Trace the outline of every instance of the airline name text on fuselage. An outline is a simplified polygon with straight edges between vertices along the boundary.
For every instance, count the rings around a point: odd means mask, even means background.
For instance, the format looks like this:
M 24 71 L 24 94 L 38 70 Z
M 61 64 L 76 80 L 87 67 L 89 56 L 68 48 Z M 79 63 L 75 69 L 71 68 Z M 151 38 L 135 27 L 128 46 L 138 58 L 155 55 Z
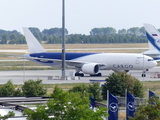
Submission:
M 113 64 L 113 67 L 116 68 L 133 68 L 133 65 L 129 65 L 121 64 Z

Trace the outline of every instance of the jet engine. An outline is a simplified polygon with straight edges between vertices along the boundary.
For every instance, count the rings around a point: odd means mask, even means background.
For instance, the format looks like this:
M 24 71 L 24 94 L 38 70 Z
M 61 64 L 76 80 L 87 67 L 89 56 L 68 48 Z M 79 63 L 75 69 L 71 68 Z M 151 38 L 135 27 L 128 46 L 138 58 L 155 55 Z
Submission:
M 99 71 L 99 66 L 95 63 L 86 63 L 88 64 L 84 64 L 81 68 L 82 72 L 86 74 L 97 74 Z

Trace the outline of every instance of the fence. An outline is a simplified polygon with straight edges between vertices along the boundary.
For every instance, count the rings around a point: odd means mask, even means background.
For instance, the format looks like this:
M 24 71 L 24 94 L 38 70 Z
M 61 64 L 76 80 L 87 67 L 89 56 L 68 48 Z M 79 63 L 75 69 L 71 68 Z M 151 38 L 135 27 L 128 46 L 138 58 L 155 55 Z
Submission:
M 136 107 L 140 105 L 146 105 L 146 99 L 144 98 L 135 97 L 135 105 Z M 125 99 L 127 98 L 123 97 L 116 96 L 118 100 L 118 106 L 121 107 L 125 107 L 125 102 L 126 100 Z M 98 106 L 107 107 L 106 104 L 101 103 L 97 102 L 95 102 L 95 105 Z M 107 102 L 106 101 L 106 103 L 107 103 Z

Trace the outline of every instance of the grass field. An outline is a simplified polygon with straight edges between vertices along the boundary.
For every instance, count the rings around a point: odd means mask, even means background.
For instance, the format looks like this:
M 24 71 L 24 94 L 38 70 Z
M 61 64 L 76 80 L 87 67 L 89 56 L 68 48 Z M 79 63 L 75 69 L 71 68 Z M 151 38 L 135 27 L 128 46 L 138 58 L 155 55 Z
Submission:
M 66 91 L 74 87 L 75 86 L 82 84 L 89 85 L 89 83 L 64 83 L 62 84 L 44 84 L 44 86 L 47 90 L 47 94 L 53 93 L 53 91 L 55 87 L 56 86 L 57 86 L 65 91 Z
M 95 48 L 148 48 L 148 43 L 132 43 L 128 44 L 127 42 L 127 44 L 123 43 L 124 44 L 66 44 L 66 52 L 68 48 L 69 49 L 80 49 Z M 76 52 L 113 52 L 118 53 L 116 52 L 123 53 L 121 52 L 132 53 L 139 53 L 144 51 L 146 51 L 142 49 L 136 50 L 138 49 L 134 50 L 111 50 L 113 49 L 107 50 L 97 50 L 99 51 L 92 49 L 94 50 L 85 51 L 87 50 L 82 51 L 84 50 L 79 51 L 77 50 L 70 51 L 73 52 L 73 51 Z M 0 50 L 26 50 L 28 49 L 26 44 L 22 45 L 0 45 Z M 42 44 L 42 46 L 46 49 L 61 49 L 62 47 L 62 45 L 60 44 Z M 54 52 L 61 52 L 61 50 L 54 50 Z M 69 50 L 68 52 L 70 52 Z
M 110 44 L 106 43 L 108 44 L 66 44 L 66 49 L 70 49 L 85 48 L 148 48 L 148 43 L 118 43 Z M 3 45 L 1 43 L 0 48 L 2 50 L 19 50 L 28 49 L 27 44 L 24 44 L 10 45 L 11 44 Z M 60 44 L 42 44 L 42 46 L 46 49 L 61 49 L 62 47 L 62 45 Z

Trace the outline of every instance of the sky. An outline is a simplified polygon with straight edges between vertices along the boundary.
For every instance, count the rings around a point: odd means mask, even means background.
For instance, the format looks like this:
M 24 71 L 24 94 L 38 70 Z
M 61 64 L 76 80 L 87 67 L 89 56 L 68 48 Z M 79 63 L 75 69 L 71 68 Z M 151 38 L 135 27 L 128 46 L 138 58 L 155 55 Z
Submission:
M 117 30 L 124 29 L 122 28 L 128 29 L 132 27 L 142 27 L 144 23 L 149 23 L 154 25 L 157 29 L 160 28 L 160 0 L 65 0 L 65 28 L 68 30 L 69 34 L 84 34 L 88 35 L 91 29 L 95 28 L 108 27 L 112 27 Z M 22 27 L 38 27 L 41 31 L 45 29 L 56 28 L 54 27 L 62 28 L 62 0 L 1 0 L 0 7 L 0 29 L 7 30 L 17 30 L 23 34 Z

